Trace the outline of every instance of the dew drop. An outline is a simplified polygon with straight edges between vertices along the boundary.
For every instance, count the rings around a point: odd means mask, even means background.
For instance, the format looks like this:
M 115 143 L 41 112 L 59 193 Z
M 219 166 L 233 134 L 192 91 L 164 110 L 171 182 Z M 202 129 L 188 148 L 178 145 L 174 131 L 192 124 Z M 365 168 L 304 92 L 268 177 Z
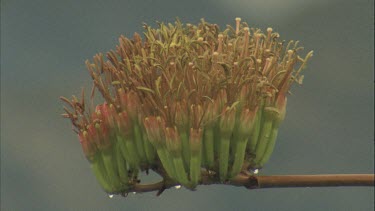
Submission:
M 107 196 L 110 198 L 113 198 L 114 196 L 115 195 L 111 194 Z
M 181 187 L 181 185 L 177 185 L 173 187 L 175 187 L 175 189 L 180 189 Z

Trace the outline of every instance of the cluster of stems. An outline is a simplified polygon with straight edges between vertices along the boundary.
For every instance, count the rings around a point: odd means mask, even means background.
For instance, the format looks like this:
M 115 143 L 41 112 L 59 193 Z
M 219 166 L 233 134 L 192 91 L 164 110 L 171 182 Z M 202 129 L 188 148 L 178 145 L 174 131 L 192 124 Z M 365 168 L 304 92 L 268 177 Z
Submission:
M 133 40 L 121 36 L 115 51 L 108 52 L 105 60 L 102 54 L 95 55 L 93 63 L 85 62 L 93 81 L 91 100 L 98 90 L 106 102 L 95 107 L 85 105 L 83 90 L 81 100 L 74 96 L 70 100 L 64 97 L 60 98 L 69 106 L 63 116 L 70 119 L 79 138 L 84 152 L 98 180 L 107 193 L 125 193 L 133 189 L 140 182 L 137 176 L 140 171 L 152 170 L 158 173 L 170 184 L 178 183 L 192 190 L 202 181 L 202 170 L 215 179 L 222 182 L 235 178 L 241 171 L 251 168 L 262 168 L 269 159 L 274 148 L 279 127 L 285 116 L 287 97 L 292 82 L 302 83 L 303 76 L 299 74 L 312 54 L 310 51 L 303 59 L 297 53 L 303 48 L 293 41 L 287 42 L 279 41 L 279 34 L 268 28 L 264 34 L 260 29 L 251 28 L 237 17 L 235 27 L 228 26 L 222 32 L 217 25 L 208 23 L 203 20 L 197 25 L 188 24 L 184 25 L 178 20 L 173 24 L 158 23 L 157 29 L 144 24 L 144 38 L 135 32 Z

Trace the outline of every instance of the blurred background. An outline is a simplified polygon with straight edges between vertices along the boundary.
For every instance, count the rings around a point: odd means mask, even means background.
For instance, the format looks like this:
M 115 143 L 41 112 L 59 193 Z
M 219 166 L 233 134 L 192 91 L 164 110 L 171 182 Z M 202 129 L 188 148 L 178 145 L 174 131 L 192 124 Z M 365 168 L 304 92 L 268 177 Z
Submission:
M 335 0 L 283 0 L 210 0 L 164 1 L 148 0 L 140 1 L 126 0 L 96 1 L 52 0 L 1 0 L 1 210 L 202 210 L 372 210 L 374 205 L 374 187 L 277 189 L 249 190 L 242 188 L 217 185 L 200 187 L 194 192 L 183 189 L 167 191 L 157 198 L 154 193 L 130 195 L 126 198 L 119 197 L 109 198 L 99 186 L 82 152 L 77 137 L 73 132 L 69 121 L 60 117 L 62 104 L 57 97 L 78 94 L 84 85 L 89 91 L 90 79 L 83 62 L 99 52 L 104 52 L 114 49 L 120 35 L 132 36 L 134 32 L 142 32 L 142 21 L 155 26 L 155 21 L 173 22 L 177 16 L 185 23 L 198 23 L 203 16 L 208 22 L 219 24 L 223 29 L 227 23 L 234 25 L 234 17 L 240 17 L 252 27 L 258 27 L 264 30 L 269 27 L 280 33 L 282 40 L 300 40 L 305 49 L 304 53 L 314 49 L 314 56 L 305 71 L 305 80 L 302 87 L 294 86 L 288 100 L 287 117 L 282 125 L 275 151 L 270 161 L 261 172 L 262 175 L 277 174 L 374 173 L 374 167 L 374 59 L 374 13 L 372 0 L 343 1 Z

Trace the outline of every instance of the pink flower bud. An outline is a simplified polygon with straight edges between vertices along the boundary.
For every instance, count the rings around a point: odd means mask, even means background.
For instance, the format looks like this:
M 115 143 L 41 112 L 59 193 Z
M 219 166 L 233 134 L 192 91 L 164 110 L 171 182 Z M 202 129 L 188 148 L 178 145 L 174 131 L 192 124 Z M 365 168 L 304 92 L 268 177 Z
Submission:
M 97 151 L 96 146 L 95 148 L 95 143 L 92 142 L 92 140 L 90 140 L 88 136 L 88 132 L 87 131 L 83 131 L 78 134 L 79 135 L 79 139 L 82 147 L 82 149 L 86 157 L 90 162 L 94 160 L 94 157 Z
M 164 140 L 165 136 L 163 129 L 165 128 L 165 124 L 164 120 L 160 117 L 157 117 L 151 116 L 150 117 L 146 117 L 144 121 L 144 125 L 150 142 L 151 142 L 157 146 L 161 146 L 161 144 L 164 144 Z
M 244 109 L 246 110 L 243 110 L 240 116 L 239 127 L 239 132 L 246 136 L 248 136 L 250 135 L 254 125 L 255 121 L 256 113 L 257 109 L 254 110 L 256 111 L 253 111 L 249 109 Z
M 190 131 L 189 143 L 190 143 L 191 152 L 199 153 L 202 145 L 202 128 L 196 129 L 191 128 Z
M 236 109 L 234 108 L 230 109 L 230 107 L 227 107 L 223 112 L 220 121 L 220 129 L 223 135 L 230 136 L 234 127 L 235 123 L 235 119 Z
M 165 131 L 166 145 L 169 151 L 173 153 L 180 153 L 181 151 L 181 141 L 178 134 L 177 129 L 176 127 L 169 127 L 165 128 Z
M 188 118 L 186 104 L 186 102 L 182 101 L 184 102 L 177 102 L 175 108 L 175 123 L 179 129 L 179 130 L 183 130 L 187 128 L 189 123 Z
M 105 150 L 110 148 L 112 144 L 111 143 L 111 139 L 108 127 L 107 127 L 102 123 L 96 123 L 95 126 L 97 132 L 99 137 L 97 147 L 101 150 Z
M 123 136 L 128 138 L 132 136 L 132 127 L 131 122 L 128 115 L 126 111 L 123 111 L 116 116 L 116 120 L 119 133 Z

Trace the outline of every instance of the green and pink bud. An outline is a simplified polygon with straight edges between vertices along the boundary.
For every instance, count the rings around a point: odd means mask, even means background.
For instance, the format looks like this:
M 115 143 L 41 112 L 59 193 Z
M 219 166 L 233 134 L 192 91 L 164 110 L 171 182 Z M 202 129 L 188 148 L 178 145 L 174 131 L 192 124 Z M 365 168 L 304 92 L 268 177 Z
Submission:
M 95 126 L 99 139 L 98 137 L 98 141 L 99 140 L 97 145 L 98 149 L 102 150 L 106 150 L 111 148 L 112 144 L 111 135 L 108 126 L 102 123 L 96 123 Z
M 97 113 L 100 113 L 100 116 L 103 122 L 110 130 L 110 132 L 111 134 L 117 132 L 117 125 L 115 121 L 115 120 L 118 115 L 118 114 L 113 104 L 109 104 L 106 103 L 99 105 L 96 108 Z
M 281 122 L 285 119 L 286 113 L 287 97 L 282 95 L 279 95 L 277 99 L 276 98 L 275 107 L 276 107 L 278 111 L 278 115 L 274 122 L 274 124 L 278 126 Z
M 138 113 L 140 106 L 140 101 L 138 95 L 133 91 L 131 91 L 127 93 L 127 98 L 128 100 L 126 104 L 126 109 L 131 118 L 136 121 L 137 119 Z
M 212 126 L 215 122 L 215 120 L 217 120 L 218 115 L 215 108 L 215 103 L 208 102 L 205 113 L 203 117 L 203 123 L 208 127 L 212 127 Z
M 225 89 L 221 89 L 217 94 L 216 99 L 214 101 L 214 109 L 216 112 L 217 113 L 222 113 L 220 112 L 224 109 L 227 102 L 227 94 Z
M 255 122 L 257 111 L 257 109 L 252 110 L 248 109 L 244 109 L 241 113 L 240 115 L 239 126 L 239 133 L 246 137 L 250 135 L 253 129 Z
M 131 121 L 126 111 L 122 111 L 124 112 L 120 112 L 116 117 L 115 116 L 117 125 L 119 133 L 119 134 L 123 136 L 123 137 L 130 138 L 132 137 L 132 126 Z
M 200 126 L 199 125 L 203 117 L 204 112 L 202 106 L 198 104 L 199 105 L 192 104 L 190 108 L 191 124 L 191 128 L 192 127 L 196 128 Z
M 165 126 L 165 122 L 162 118 L 158 116 L 159 117 L 149 116 L 151 117 L 146 117 L 144 121 L 144 125 L 148 136 L 148 140 L 156 147 L 158 147 L 163 146 L 165 137 L 164 130 Z
M 177 102 L 175 108 L 175 123 L 177 126 L 179 130 L 187 130 L 187 129 L 189 125 L 189 117 L 187 113 L 187 106 L 185 101 L 180 101 L 182 102 Z
M 118 100 L 120 104 L 120 106 L 123 111 L 127 111 L 129 115 L 133 120 L 137 120 L 138 113 L 141 105 L 140 102 L 140 100 L 136 92 L 132 91 L 125 92 L 123 89 L 118 89 L 117 94 L 119 99 Z
M 201 152 L 202 144 L 202 137 L 203 133 L 201 128 L 197 129 L 195 129 L 191 128 L 190 131 L 189 141 L 190 145 L 191 153 L 192 156 L 196 155 L 196 154 Z
M 233 130 L 235 124 L 236 110 L 237 109 L 228 107 L 226 108 L 225 108 L 222 114 L 220 121 L 220 127 L 221 135 L 228 137 L 230 137 Z
M 87 131 L 83 131 L 78 134 L 79 136 L 80 143 L 82 147 L 82 149 L 87 159 L 91 162 L 95 161 L 94 160 L 94 157 L 97 151 L 97 149 L 92 139 L 91 141 L 89 135 Z
M 181 156 L 181 141 L 176 127 L 166 127 L 165 130 L 165 139 L 167 148 L 170 153 L 174 156 Z

